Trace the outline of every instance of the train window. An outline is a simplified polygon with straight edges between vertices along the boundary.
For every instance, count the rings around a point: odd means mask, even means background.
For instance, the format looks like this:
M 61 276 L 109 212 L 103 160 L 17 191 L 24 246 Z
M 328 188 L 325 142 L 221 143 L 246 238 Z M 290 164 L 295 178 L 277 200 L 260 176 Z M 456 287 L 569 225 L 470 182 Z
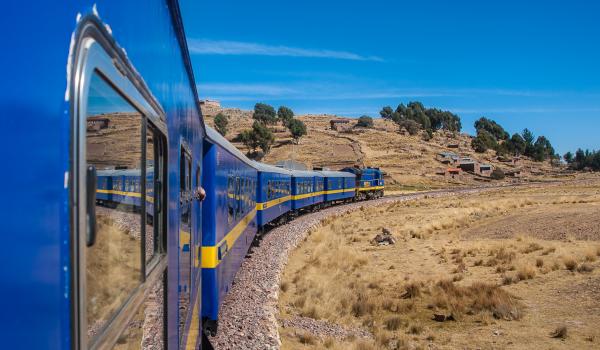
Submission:
M 236 202 L 235 218 L 236 222 L 239 218 L 241 213 L 240 193 L 240 178 L 236 176 L 235 181 L 235 200 L 236 198 L 235 204 Z
M 112 348 L 117 342 L 124 348 L 131 348 L 141 343 L 143 321 L 129 322 L 138 314 L 143 319 L 146 313 L 141 309 L 146 295 L 162 294 L 163 279 L 166 263 L 163 237 L 154 238 L 164 230 L 164 220 L 153 217 L 157 207 L 166 206 L 162 195 L 167 188 L 147 188 L 147 182 L 157 184 L 163 175 L 152 175 L 149 169 L 158 142 L 165 144 L 167 131 L 162 109 L 129 65 L 92 22 L 80 20 L 81 30 L 73 47 L 75 54 L 71 68 L 68 94 L 72 115 L 70 149 L 72 157 L 69 172 L 69 184 L 72 224 L 71 255 L 73 259 L 72 288 L 69 292 L 75 317 L 71 325 L 74 335 L 72 347 L 79 349 Z M 152 145 L 147 145 L 146 133 L 151 122 L 158 128 Z M 164 330 L 157 335 L 157 343 L 163 343 Z M 160 318 L 156 330 L 165 329 Z M 149 266 L 144 262 L 155 256 Z M 151 202 L 155 204 L 154 209 L 148 207 Z
M 228 219 L 228 223 L 232 224 L 234 213 L 234 180 L 232 176 L 229 176 L 227 180 L 227 197 Z
M 127 301 L 142 279 L 142 262 L 141 240 L 143 236 L 141 212 L 132 209 L 132 198 L 141 197 L 139 193 L 128 193 L 114 201 L 110 207 L 101 207 L 96 204 L 95 213 L 96 228 L 95 241 L 91 244 L 94 237 L 88 237 L 88 246 L 85 261 L 86 286 L 85 305 L 87 317 L 87 334 L 92 341 L 105 327 Z M 142 133 L 143 119 L 141 114 L 126 100 L 98 73 L 94 73 L 90 82 L 86 115 L 88 125 L 86 136 L 86 165 L 98 169 L 127 169 L 130 173 L 141 175 L 142 159 Z M 99 130 L 88 126 L 101 118 L 112 127 L 107 130 Z M 125 191 L 133 192 L 131 178 L 126 178 L 125 183 Z M 120 178 L 115 184 L 120 188 Z

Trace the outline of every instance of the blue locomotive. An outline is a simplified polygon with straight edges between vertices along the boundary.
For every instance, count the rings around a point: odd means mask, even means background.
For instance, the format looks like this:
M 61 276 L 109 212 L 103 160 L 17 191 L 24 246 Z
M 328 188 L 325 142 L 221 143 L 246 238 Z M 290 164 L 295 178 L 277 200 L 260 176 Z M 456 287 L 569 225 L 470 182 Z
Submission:
M 286 170 L 250 160 L 203 122 L 178 1 L 106 1 L 97 6 L 94 1 L 80 0 L 58 6 L 50 2 L 37 2 L 33 12 L 26 4 L 11 4 L 1 15 L 7 41 L 1 63 L 6 68 L 0 95 L 0 110 L 5 118 L 2 141 L 4 163 L 22 171 L 0 171 L 5 199 L 1 205 L 4 244 L 0 256 L 3 266 L 1 300 L 2 343 L 4 348 L 43 349 L 104 349 L 116 347 L 161 347 L 173 349 L 201 349 L 206 334 L 216 333 L 219 307 L 255 237 L 269 228 L 283 223 L 300 214 L 337 203 L 383 195 L 383 175 L 378 169 L 348 169 L 340 172 Z

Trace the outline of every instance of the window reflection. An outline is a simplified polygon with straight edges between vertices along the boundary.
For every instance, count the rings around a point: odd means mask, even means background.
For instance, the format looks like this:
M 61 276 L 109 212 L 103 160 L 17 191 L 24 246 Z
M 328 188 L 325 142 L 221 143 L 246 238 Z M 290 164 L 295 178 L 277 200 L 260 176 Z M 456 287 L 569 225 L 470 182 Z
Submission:
M 140 181 L 142 154 L 141 148 L 142 132 L 142 116 L 99 75 L 94 73 L 90 85 L 88 98 L 86 143 L 87 147 L 87 163 L 96 167 L 98 176 L 96 216 L 97 226 L 96 243 L 86 250 L 86 304 L 88 331 L 88 337 L 92 338 L 101 330 L 126 301 L 141 280 L 141 239 L 142 235 L 140 210 L 141 204 Z

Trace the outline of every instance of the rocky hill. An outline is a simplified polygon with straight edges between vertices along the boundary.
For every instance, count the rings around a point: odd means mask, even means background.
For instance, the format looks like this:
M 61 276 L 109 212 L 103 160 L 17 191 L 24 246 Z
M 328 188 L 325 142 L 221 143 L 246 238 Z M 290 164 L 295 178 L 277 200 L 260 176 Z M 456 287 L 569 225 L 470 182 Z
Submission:
M 321 166 L 336 169 L 354 165 L 380 167 L 388 174 L 387 185 L 390 190 L 419 190 L 466 186 L 491 182 L 490 178 L 470 172 L 464 172 L 453 178 L 447 174 L 447 170 L 455 165 L 444 164 L 436 159 L 440 152 L 452 152 L 461 156 L 473 158 L 476 162 L 489 164 L 508 173 L 516 173 L 517 176 L 507 176 L 502 182 L 517 182 L 537 180 L 547 180 L 558 177 L 572 176 L 561 167 L 554 167 L 548 162 L 534 162 L 524 157 L 514 164 L 509 160 L 497 158 L 493 150 L 486 153 L 475 153 L 471 147 L 471 136 L 465 133 L 435 132 L 431 140 L 425 141 L 422 134 L 412 136 L 405 132 L 399 131 L 397 125 L 391 121 L 380 119 L 374 119 L 374 128 L 355 128 L 356 119 L 330 115 L 301 115 L 296 117 L 306 123 L 308 132 L 307 136 L 303 137 L 298 145 L 293 144 L 290 135 L 283 126 L 275 126 L 271 128 L 276 137 L 276 142 L 271 151 L 261 160 L 272 164 L 278 161 L 291 159 L 305 163 L 309 166 Z M 227 108 L 203 108 L 204 119 L 211 126 L 216 113 L 221 112 L 229 117 L 229 131 L 226 137 L 232 141 L 242 130 L 250 128 L 252 124 L 252 111 Z M 332 130 L 329 123 L 333 120 L 347 120 L 346 130 Z M 242 143 L 233 143 L 243 151 L 248 151 Z

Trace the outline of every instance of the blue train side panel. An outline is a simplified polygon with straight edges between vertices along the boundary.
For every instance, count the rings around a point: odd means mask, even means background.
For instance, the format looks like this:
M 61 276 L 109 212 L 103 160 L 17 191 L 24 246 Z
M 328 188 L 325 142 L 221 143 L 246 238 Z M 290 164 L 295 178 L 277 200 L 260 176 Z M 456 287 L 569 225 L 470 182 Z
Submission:
M 274 221 L 281 218 L 291 210 L 291 173 L 287 170 L 265 164 L 254 162 L 255 166 L 258 171 L 257 194 L 257 223 L 259 228 L 262 228 Z
M 331 171 L 319 171 L 324 177 L 325 202 L 333 202 L 351 199 L 355 196 L 355 175 L 347 172 Z
M 207 198 L 204 204 L 203 211 L 205 218 L 202 231 L 202 318 L 209 321 L 209 327 L 216 323 L 219 307 L 233 280 L 257 232 L 256 217 L 256 194 L 257 172 L 250 161 L 212 129 L 207 128 L 208 138 L 205 148 L 203 185 L 207 193 Z
M 324 178 L 322 174 L 314 171 L 296 171 L 292 170 L 292 182 L 291 186 L 292 192 L 292 210 L 298 210 L 315 205 L 315 204 L 322 203 L 324 198 Z
M 0 63 L 4 70 L 3 82 L 0 86 L 0 114 L 6 117 L 3 124 L 4 136 L 0 141 L 3 151 L 3 162 L 17 169 L 28 169 L 20 172 L 2 171 L 0 180 L 5 187 L 3 197 L 12 200 L 0 202 L 0 211 L 4 239 L 0 254 L 0 264 L 15 267 L 2 270 L 0 277 L 4 282 L 0 294 L 2 312 L 0 316 L 2 347 L 9 349 L 71 349 L 73 345 L 71 307 L 73 301 L 72 278 L 70 205 L 69 196 L 71 136 L 71 110 L 72 94 L 67 93 L 70 76 L 69 55 L 74 33 L 80 20 L 92 15 L 110 28 L 110 34 L 119 46 L 126 50 L 127 57 L 165 111 L 169 130 L 168 199 L 169 214 L 167 222 L 169 252 L 177 252 L 179 223 L 178 216 L 179 190 L 178 161 L 179 143 L 182 137 L 192 146 L 196 163 L 201 155 L 203 124 L 198 107 L 193 78 L 187 68 L 177 14 L 173 12 L 175 1 L 152 0 L 123 2 L 114 0 L 96 1 L 79 0 L 61 4 L 39 1 L 34 3 L 8 2 L 1 14 L 0 27 L 5 35 L 3 39 L 4 54 L 0 56 Z M 178 346 L 177 321 L 177 253 L 169 256 L 169 277 L 175 281 L 169 291 L 169 348 L 174 349 Z M 27 242 L 27 253 L 14 247 L 21 247 Z

